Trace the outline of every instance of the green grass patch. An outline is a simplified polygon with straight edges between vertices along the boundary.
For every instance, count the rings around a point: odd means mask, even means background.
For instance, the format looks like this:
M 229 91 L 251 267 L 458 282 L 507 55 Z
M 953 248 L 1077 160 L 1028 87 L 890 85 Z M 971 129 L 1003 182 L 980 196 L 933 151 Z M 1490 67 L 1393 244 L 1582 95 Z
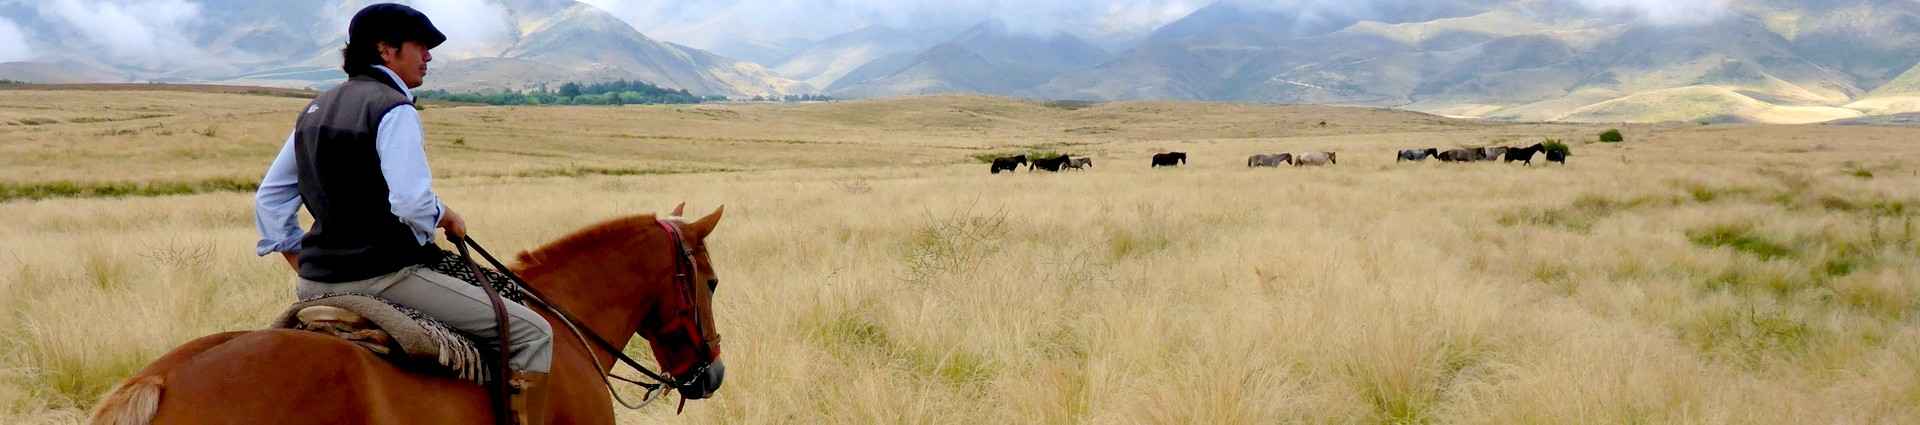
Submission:
M 830 346 L 877 348 L 883 349 L 892 346 L 891 339 L 886 329 L 855 312 L 849 311 L 837 316 L 823 324 L 814 333 Z
M 919 375 L 931 377 L 949 385 L 960 386 L 984 383 L 992 378 L 998 368 L 989 358 L 962 350 L 957 350 L 942 352 L 926 349 L 909 349 L 897 355 L 907 363 L 908 369 Z
M 117 118 L 113 117 L 82 117 L 70 119 L 66 122 L 76 124 L 84 124 L 114 122 L 169 117 L 172 115 L 162 114 L 140 114 L 135 116 Z
M 21 125 L 32 126 L 55 124 L 59 123 L 59 120 L 47 118 L 25 118 L 18 121 Z
M 1764 199 L 1765 191 L 1759 188 L 1747 187 L 1726 187 L 1712 186 L 1697 182 L 1685 181 L 1671 183 L 1682 187 L 1692 201 L 1699 203 L 1711 203 L 1725 200 L 1744 199 Z
M 1759 234 L 1750 225 L 1740 224 L 1724 224 L 1686 232 L 1689 240 L 1699 246 L 1709 248 L 1730 248 L 1738 252 L 1752 255 L 1764 260 L 1774 260 L 1796 257 L 1797 253 L 1793 247 L 1769 239 Z
M 1058 100 L 1045 102 L 1043 105 L 1049 108 L 1065 110 L 1071 111 L 1089 108 L 1100 105 L 1102 102 L 1079 100 Z
M 1559 227 L 1582 232 L 1590 231 L 1593 225 L 1602 220 L 1620 212 L 1640 208 L 1678 205 L 1679 200 L 1655 197 L 1641 197 L 1622 200 L 1595 194 L 1588 194 L 1578 197 L 1567 207 L 1531 210 L 1505 215 L 1496 220 L 1502 225 L 1515 226 L 1524 224 L 1555 227 Z
M 572 167 L 532 170 L 513 173 L 511 177 L 530 178 L 541 178 L 564 177 L 573 178 L 591 176 L 640 176 L 731 172 L 739 170 L 721 168 L 699 169 L 643 168 L 609 167 L 573 166 Z
M 258 184 L 255 180 L 230 177 L 223 177 L 194 181 L 166 182 L 79 182 L 65 181 L 18 183 L 12 182 L 0 182 L 0 202 L 64 198 L 104 198 L 172 196 L 204 193 L 249 192 L 257 190 Z
M 1118 260 L 1144 256 L 1165 250 L 1172 245 L 1172 240 L 1165 233 L 1151 229 L 1141 229 L 1118 226 L 1111 226 L 1108 230 L 1107 246 L 1109 257 L 1114 260 Z
M 1682 338 L 1704 353 L 1723 355 L 1752 364 L 1760 360 L 1785 355 L 1793 355 L 1806 352 L 1816 340 L 1822 337 L 1821 332 L 1801 319 L 1781 310 L 1762 311 L 1755 307 L 1743 306 L 1724 306 L 1700 313 L 1691 320 L 1679 326 Z

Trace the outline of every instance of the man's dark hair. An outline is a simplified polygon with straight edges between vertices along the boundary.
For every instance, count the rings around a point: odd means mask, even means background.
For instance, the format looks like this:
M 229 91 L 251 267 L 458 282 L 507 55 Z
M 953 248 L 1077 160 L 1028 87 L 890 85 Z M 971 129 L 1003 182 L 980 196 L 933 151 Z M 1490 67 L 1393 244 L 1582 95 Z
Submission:
M 343 61 L 342 70 L 349 76 L 368 75 L 376 73 L 373 66 L 385 64 L 377 42 L 371 43 L 350 43 L 341 50 Z M 403 42 L 387 41 L 390 46 L 399 47 Z
M 349 76 L 363 75 L 373 73 L 373 66 L 384 64 L 379 48 L 381 42 L 397 49 L 408 41 L 418 42 L 429 49 L 436 47 L 445 42 L 446 38 L 423 13 L 404 5 L 384 3 L 368 6 L 357 13 L 349 24 L 347 45 L 341 51 L 343 59 L 342 70 Z

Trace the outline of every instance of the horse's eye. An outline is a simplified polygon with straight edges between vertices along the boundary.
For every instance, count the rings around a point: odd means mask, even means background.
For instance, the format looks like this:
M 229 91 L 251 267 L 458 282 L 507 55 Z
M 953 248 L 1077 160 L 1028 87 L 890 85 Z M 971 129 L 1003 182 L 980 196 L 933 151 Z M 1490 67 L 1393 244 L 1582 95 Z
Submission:
M 710 292 L 716 292 L 719 284 L 719 278 L 710 278 L 708 283 L 709 285 Z

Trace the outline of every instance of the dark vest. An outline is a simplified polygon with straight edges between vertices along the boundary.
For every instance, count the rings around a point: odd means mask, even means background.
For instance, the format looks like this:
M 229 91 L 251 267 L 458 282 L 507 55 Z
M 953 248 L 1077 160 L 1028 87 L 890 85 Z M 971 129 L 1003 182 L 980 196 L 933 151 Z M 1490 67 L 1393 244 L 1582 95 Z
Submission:
M 417 242 L 411 229 L 391 212 L 388 189 L 374 144 L 382 118 L 396 107 L 413 107 L 411 102 L 389 78 L 358 75 L 315 99 L 303 112 L 296 125 L 295 150 L 299 173 L 298 186 L 304 205 L 315 220 L 299 251 L 299 275 L 306 280 L 330 283 L 352 282 L 389 274 L 409 266 L 427 263 L 437 258 L 438 247 Z

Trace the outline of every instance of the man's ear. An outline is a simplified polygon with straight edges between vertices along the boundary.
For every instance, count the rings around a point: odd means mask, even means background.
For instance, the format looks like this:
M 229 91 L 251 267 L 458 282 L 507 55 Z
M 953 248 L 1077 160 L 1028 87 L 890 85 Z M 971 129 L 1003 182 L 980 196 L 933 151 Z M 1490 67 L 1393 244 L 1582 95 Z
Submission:
M 385 41 L 380 41 L 375 44 L 376 50 L 380 55 L 384 63 L 390 63 L 396 59 L 400 53 L 401 47 L 397 46 Z

